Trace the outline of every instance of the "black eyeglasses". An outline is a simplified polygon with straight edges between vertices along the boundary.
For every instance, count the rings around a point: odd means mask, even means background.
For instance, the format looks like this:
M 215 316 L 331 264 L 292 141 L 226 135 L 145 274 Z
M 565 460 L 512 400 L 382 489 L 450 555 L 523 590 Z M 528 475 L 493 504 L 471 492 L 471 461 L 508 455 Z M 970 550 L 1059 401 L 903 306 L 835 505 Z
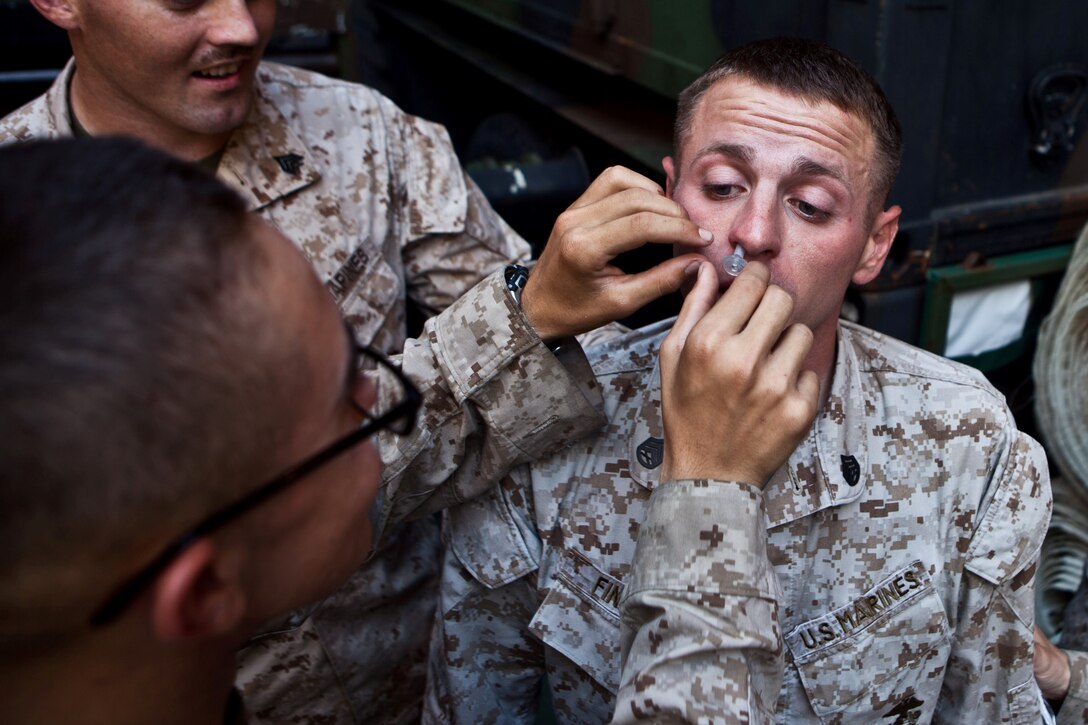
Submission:
M 360 410 L 366 420 L 360 427 L 328 445 L 254 490 L 242 499 L 216 511 L 175 539 L 150 563 L 120 586 L 91 616 L 90 624 L 96 627 L 104 625 L 118 617 L 173 559 L 201 538 L 239 517 L 379 431 L 388 430 L 402 436 L 413 429 L 421 400 L 420 393 L 399 368 L 383 355 L 368 347 L 355 345 L 356 369 L 375 366 L 385 372 L 379 376 L 380 386 L 386 386 L 386 390 L 379 389 L 380 401 L 375 411 Z M 374 364 L 364 366 L 365 361 Z

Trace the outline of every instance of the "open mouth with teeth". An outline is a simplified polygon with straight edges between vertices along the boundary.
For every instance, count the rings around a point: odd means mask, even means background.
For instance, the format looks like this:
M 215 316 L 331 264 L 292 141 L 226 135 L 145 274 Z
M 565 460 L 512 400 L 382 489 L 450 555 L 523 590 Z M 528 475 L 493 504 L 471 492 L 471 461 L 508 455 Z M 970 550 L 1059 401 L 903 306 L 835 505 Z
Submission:
M 194 72 L 194 76 L 205 78 L 223 78 L 238 73 L 241 67 L 241 63 L 231 63 L 233 64 L 222 65 Z

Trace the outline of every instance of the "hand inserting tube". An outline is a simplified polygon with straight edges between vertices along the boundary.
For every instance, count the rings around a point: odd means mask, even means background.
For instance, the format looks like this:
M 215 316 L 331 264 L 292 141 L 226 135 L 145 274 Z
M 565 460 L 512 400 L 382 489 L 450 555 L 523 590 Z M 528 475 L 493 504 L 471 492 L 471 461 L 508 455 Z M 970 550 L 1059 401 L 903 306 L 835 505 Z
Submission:
M 738 244 L 735 246 L 734 253 L 723 258 L 722 264 L 726 272 L 733 277 L 737 277 L 746 266 L 744 247 Z

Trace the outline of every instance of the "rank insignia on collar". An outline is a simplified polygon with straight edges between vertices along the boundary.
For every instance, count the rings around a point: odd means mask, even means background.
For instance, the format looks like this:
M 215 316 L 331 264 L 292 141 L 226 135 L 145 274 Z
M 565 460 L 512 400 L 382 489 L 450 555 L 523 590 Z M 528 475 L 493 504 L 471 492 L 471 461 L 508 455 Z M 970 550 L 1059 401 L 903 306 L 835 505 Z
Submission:
M 647 468 L 652 469 L 656 468 L 663 462 L 664 441 L 660 438 L 650 436 L 637 447 L 636 454 L 638 462 Z
M 289 153 L 284 155 L 273 157 L 283 171 L 293 176 L 298 176 L 303 162 L 303 157 L 295 153 Z
M 860 466 L 856 458 L 852 455 L 840 456 L 841 462 L 841 470 L 844 478 L 849 486 L 853 487 L 858 484 L 860 477 Z

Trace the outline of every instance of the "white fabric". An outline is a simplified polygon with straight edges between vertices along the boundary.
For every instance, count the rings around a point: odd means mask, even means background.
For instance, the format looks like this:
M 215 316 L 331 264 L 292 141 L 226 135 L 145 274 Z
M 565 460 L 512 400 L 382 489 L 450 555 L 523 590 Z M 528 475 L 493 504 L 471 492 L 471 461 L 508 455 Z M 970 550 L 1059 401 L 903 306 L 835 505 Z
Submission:
M 1003 284 L 958 293 L 953 296 L 944 356 L 953 358 L 976 355 L 1001 348 L 1020 339 L 1023 333 L 1031 305 L 1031 283 L 1025 279 Z

